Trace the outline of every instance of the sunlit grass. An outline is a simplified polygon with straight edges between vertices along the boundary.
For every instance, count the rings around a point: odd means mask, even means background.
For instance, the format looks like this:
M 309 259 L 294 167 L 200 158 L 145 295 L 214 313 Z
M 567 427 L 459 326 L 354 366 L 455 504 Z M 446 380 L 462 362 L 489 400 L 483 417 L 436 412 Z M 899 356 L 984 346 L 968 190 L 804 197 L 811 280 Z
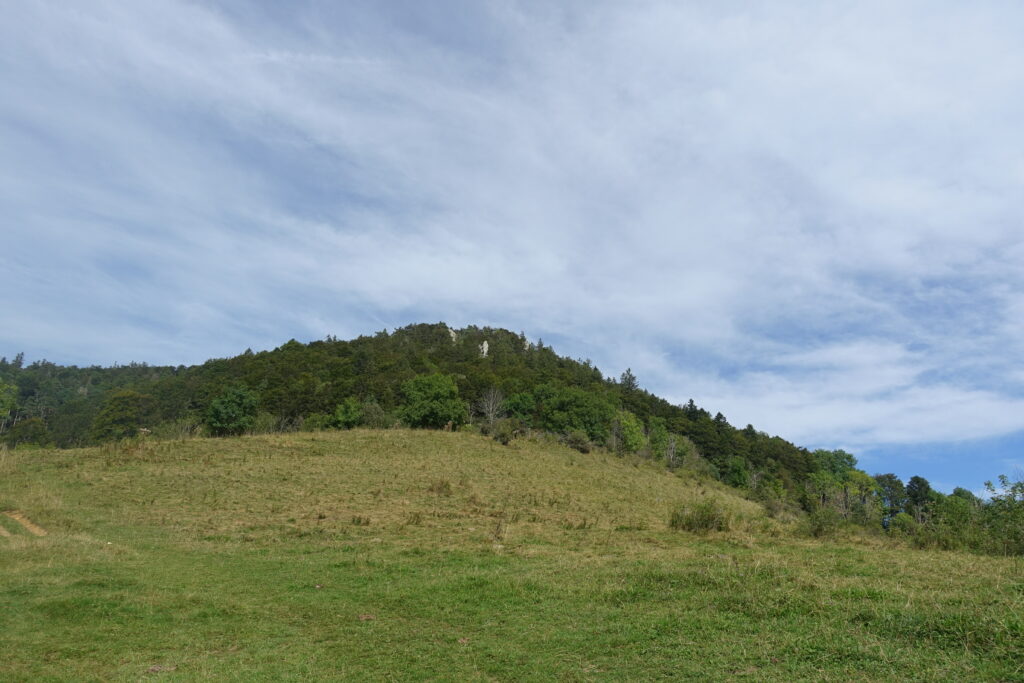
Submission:
M 0 680 L 138 679 L 147 676 L 240 680 L 377 679 L 508 680 L 688 677 L 697 679 L 808 680 L 1012 680 L 1024 678 L 1024 569 L 1018 560 L 889 548 L 883 543 L 835 544 L 805 539 L 765 516 L 759 506 L 715 485 L 678 477 L 646 463 L 522 440 L 507 448 L 477 436 L 453 432 L 361 431 L 133 444 L 78 451 L 10 451 L 0 463 L 0 510 L 18 510 L 50 534 L 34 537 L 12 519 L 0 516 L 0 618 Z M 728 513 L 732 530 L 699 535 L 668 528 L 673 510 L 707 500 Z

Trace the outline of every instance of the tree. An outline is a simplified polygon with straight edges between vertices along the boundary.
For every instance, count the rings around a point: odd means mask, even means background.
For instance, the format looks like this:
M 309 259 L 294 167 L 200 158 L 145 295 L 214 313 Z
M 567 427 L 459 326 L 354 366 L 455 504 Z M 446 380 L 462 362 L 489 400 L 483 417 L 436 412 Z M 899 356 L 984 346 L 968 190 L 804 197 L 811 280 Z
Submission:
M 635 453 L 644 445 L 644 432 L 642 423 L 633 413 L 626 411 L 618 411 L 613 429 L 616 450 L 626 453 Z
M 359 401 L 354 397 L 349 396 L 343 402 L 337 405 L 333 414 L 333 421 L 338 428 L 345 429 L 350 429 L 360 424 L 363 416 L 363 408 Z
M 457 385 L 451 376 L 438 373 L 416 376 L 402 385 L 405 402 L 401 409 L 401 417 L 410 427 L 441 428 L 450 423 L 457 426 L 465 422 L 468 414 L 466 403 L 459 398 Z
M 103 406 L 92 422 L 91 435 L 94 440 L 99 441 L 134 437 L 145 423 L 153 418 L 154 400 L 152 396 L 144 395 L 136 391 L 127 389 L 114 392 L 108 395 Z
M 725 462 L 721 471 L 721 477 L 723 482 L 731 486 L 739 488 L 747 488 L 750 483 L 750 474 L 747 461 L 743 458 L 738 456 L 730 456 Z
M 883 524 L 887 525 L 890 519 L 907 507 L 906 489 L 901 479 L 893 473 L 886 474 L 877 474 L 873 477 L 878 486 L 883 508 Z
M 640 388 L 636 377 L 632 372 L 630 368 L 626 368 L 628 369 L 620 375 L 620 386 L 627 392 L 631 392 L 636 391 Z
M 812 453 L 817 463 L 820 470 L 828 472 L 838 479 L 843 479 L 846 473 L 855 469 L 857 464 L 856 458 L 851 454 L 841 449 L 833 450 L 818 449 Z
M 925 478 L 918 476 L 912 476 L 908 482 L 906 487 L 907 501 L 907 512 L 913 515 L 918 522 L 921 522 L 928 506 L 931 500 L 931 494 L 932 490 L 930 484 Z
M 659 417 L 651 417 L 649 421 L 648 434 L 648 440 L 651 456 L 657 459 L 666 459 L 669 442 L 669 433 L 666 424 L 666 419 Z
M 22 444 L 32 444 L 42 446 L 52 445 L 53 441 L 44 421 L 36 416 L 21 421 L 12 428 L 6 435 L 4 441 L 12 448 Z
M 6 383 L 0 380 L 0 435 L 5 431 L 12 412 L 14 411 L 16 405 L 17 393 L 17 387 L 11 384 Z
M 498 388 L 492 386 L 486 390 L 477 401 L 475 405 L 476 411 L 484 418 L 485 424 L 488 430 L 492 429 L 496 421 L 504 416 L 505 410 L 504 406 L 505 402 L 504 396 Z
M 258 401 L 257 396 L 245 386 L 237 386 L 228 388 L 216 399 L 211 403 L 206 413 L 205 422 L 211 433 L 216 436 L 223 436 L 240 434 L 252 427 L 256 416 Z
M 1006 554 L 1024 554 L 1024 479 L 1012 483 L 1006 475 L 1000 475 L 998 488 L 991 482 L 984 482 L 990 499 L 984 510 L 985 524 L 994 547 L 999 552 Z

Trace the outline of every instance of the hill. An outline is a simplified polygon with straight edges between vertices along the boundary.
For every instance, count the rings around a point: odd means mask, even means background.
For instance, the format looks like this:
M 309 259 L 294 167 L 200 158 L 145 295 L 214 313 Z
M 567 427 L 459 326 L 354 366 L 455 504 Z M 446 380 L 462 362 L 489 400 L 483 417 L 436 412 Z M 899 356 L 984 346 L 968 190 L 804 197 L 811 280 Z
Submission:
M 15 516 L 0 516 L 0 619 L 0 678 L 7 680 L 136 680 L 146 677 L 231 680 L 383 679 L 394 680 L 569 680 L 674 678 L 785 680 L 911 679 L 918 680 L 1009 680 L 1019 677 L 1024 645 L 1020 603 L 1024 581 L 1019 560 L 906 549 L 883 539 L 844 545 L 804 538 L 720 484 L 637 457 L 578 452 L 541 437 L 517 439 L 508 448 L 477 435 L 435 431 L 356 430 L 176 441 L 132 440 L 81 450 L 16 450 L 0 455 L 0 508 Z M 698 534 L 671 528 L 670 521 L 710 510 L 728 519 L 725 530 Z
M 869 475 L 857 468 L 856 457 L 844 451 L 808 450 L 748 425 L 740 430 L 692 401 L 677 406 L 644 390 L 629 369 L 616 379 L 607 377 L 589 361 L 560 357 L 549 347 L 507 330 L 471 327 L 455 331 L 442 323 L 416 325 L 346 341 L 333 338 L 302 344 L 293 340 L 274 350 L 209 361 L 197 367 L 152 367 L 142 364 L 105 368 L 62 367 L 42 360 L 26 365 L 20 355 L 12 361 L 0 358 L 0 447 L 81 446 L 115 441 L 145 432 L 157 437 L 276 433 L 366 427 L 387 428 L 398 426 L 467 429 L 509 441 L 524 434 L 549 434 L 585 453 L 593 449 L 623 456 L 637 454 L 672 471 L 682 468 L 702 472 L 760 502 L 781 518 L 805 513 L 822 535 L 849 524 L 912 538 L 920 546 L 1009 554 L 1024 554 L 1024 483 L 1002 481 L 986 502 L 963 488 L 945 496 L 919 476 L 904 483 L 894 474 Z

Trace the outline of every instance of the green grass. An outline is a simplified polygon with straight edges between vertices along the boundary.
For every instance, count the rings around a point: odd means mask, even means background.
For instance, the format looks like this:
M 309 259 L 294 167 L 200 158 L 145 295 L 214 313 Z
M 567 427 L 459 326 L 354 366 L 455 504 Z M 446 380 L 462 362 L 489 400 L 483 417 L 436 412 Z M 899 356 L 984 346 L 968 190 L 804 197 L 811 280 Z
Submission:
M 1024 567 L 1020 560 L 902 549 L 871 539 L 834 544 L 801 538 L 725 489 L 676 477 L 643 463 L 523 441 L 507 448 L 476 436 L 439 432 L 356 431 L 139 444 L 77 451 L 16 451 L 0 456 L 0 510 L 19 510 L 50 533 L 38 538 L 7 517 L 0 518 L 10 537 L 0 537 L 0 680 L 424 680 L 583 680 L 685 678 L 704 680 L 1024 680 Z M 672 511 L 708 500 L 729 514 L 732 531 L 697 534 L 669 529 Z

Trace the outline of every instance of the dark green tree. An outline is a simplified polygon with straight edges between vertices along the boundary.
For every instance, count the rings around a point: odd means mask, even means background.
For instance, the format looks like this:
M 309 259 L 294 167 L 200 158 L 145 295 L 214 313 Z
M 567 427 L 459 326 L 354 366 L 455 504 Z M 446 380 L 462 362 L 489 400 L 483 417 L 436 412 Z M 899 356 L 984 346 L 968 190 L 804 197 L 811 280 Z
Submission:
M 6 429 L 16 405 L 17 393 L 17 388 L 15 385 L 6 383 L 0 380 L 0 434 L 3 434 Z
M 205 416 L 205 423 L 211 434 L 217 436 L 238 435 L 252 427 L 257 413 L 258 399 L 255 393 L 243 386 L 237 386 L 226 389 L 218 398 L 211 402 Z
M 925 478 L 918 476 L 913 476 L 908 480 L 906 488 L 907 500 L 907 504 L 906 511 L 913 516 L 919 522 L 921 522 L 932 499 L 932 490 L 930 484 Z
M 122 389 L 109 394 L 99 412 L 93 420 L 91 431 L 92 438 L 97 441 L 102 441 L 132 437 L 138 434 L 139 429 L 154 418 L 154 398 L 129 389 Z
M 20 421 L 9 430 L 4 437 L 4 443 L 13 448 L 23 444 L 46 446 L 52 445 L 53 441 L 44 421 L 36 416 Z
M 402 385 L 405 402 L 400 411 L 402 419 L 411 427 L 428 428 L 442 428 L 450 422 L 456 427 L 467 421 L 468 411 L 466 403 L 460 399 L 456 383 L 451 376 L 438 373 L 416 376 Z
M 907 504 L 907 497 L 905 485 L 899 477 L 892 473 L 874 475 L 874 479 L 878 485 L 882 504 L 883 523 L 887 524 L 891 518 L 906 508 Z

